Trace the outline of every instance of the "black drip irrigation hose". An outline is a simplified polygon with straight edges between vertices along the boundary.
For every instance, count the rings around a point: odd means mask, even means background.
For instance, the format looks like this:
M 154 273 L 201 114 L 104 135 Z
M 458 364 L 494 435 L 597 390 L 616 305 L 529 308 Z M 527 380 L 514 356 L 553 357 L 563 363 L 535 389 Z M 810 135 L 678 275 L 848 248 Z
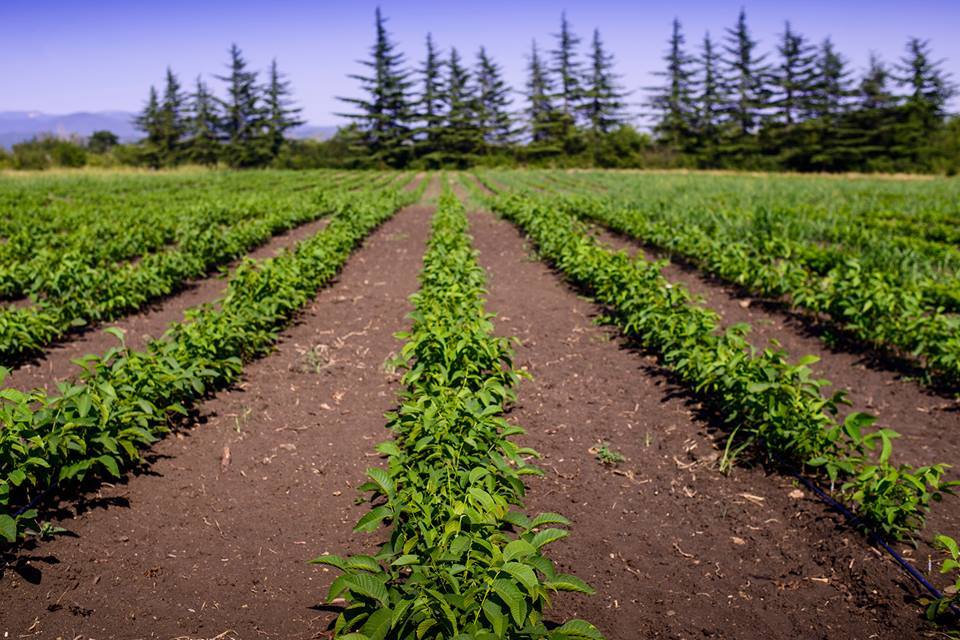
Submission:
M 873 529 L 866 524 L 861 517 L 856 514 L 843 504 L 834 498 L 813 480 L 786 466 L 787 473 L 802 483 L 822 500 L 827 505 L 844 516 L 849 524 L 866 532 L 869 541 L 884 549 L 896 562 L 901 568 L 928 592 L 934 599 L 939 600 L 943 598 L 943 594 L 918 570 L 888 543 Z M 949 607 L 951 613 L 960 620 L 960 607 L 952 603 Z

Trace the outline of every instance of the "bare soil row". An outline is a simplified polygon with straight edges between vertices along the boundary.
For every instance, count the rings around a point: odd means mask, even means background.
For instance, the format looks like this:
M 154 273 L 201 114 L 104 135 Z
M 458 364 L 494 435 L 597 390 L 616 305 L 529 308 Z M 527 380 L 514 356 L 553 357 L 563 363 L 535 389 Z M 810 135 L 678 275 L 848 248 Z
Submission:
M 283 333 L 276 352 L 248 366 L 242 384 L 203 404 L 197 425 L 156 445 L 149 469 L 82 501 L 77 514 L 61 514 L 73 534 L 24 550 L 0 575 L 0 635 L 41 638 L 324 638 L 337 609 L 322 604 L 333 573 L 305 563 L 316 554 L 371 551 L 383 536 L 352 534 L 352 526 L 365 509 L 353 504 L 366 467 L 379 464 L 372 447 L 385 436 L 383 413 L 394 407 L 398 376 L 383 365 L 401 346 L 392 333 L 408 328 L 409 295 L 415 291 L 432 210 L 412 206 L 378 229 L 350 259 L 334 286 L 323 290 L 295 326 Z M 740 469 L 728 477 L 716 472 L 717 437 L 685 391 L 674 386 L 652 359 L 593 322 L 600 310 L 534 258 L 516 228 L 488 213 L 473 212 L 470 227 L 488 278 L 488 304 L 500 333 L 520 338 L 516 362 L 534 376 L 522 384 L 509 417 L 529 430 L 523 441 L 541 451 L 544 477 L 529 481 L 528 511 L 559 511 L 574 520 L 570 538 L 550 547 L 560 566 L 590 582 L 599 593 L 591 597 L 557 596 L 551 618 L 583 617 L 597 624 L 608 638 L 835 638 L 922 637 L 930 633 L 911 599 L 917 592 L 894 566 L 815 500 L 786 479 L 757 469 Z M 591 450 L 603 441 L 627 458 L 615 468 L 599 464 Z

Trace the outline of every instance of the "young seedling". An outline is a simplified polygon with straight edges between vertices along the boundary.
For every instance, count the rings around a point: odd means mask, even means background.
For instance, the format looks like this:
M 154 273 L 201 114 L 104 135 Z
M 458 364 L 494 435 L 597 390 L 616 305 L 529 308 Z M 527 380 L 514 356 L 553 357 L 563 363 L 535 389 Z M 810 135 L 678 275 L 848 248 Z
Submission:
M 609 442 L 604 441 L 600 441 L 588 451 L 594 455 L 596 459 L 601 465 L 611 467 L 627 460 L 621 453 L 611 447 Z

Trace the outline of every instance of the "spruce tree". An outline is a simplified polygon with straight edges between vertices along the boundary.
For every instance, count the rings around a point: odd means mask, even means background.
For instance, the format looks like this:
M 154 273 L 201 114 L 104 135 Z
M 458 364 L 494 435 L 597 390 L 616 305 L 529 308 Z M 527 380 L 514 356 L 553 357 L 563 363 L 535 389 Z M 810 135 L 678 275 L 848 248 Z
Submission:
M 276 159 L 285 141 L 286 132 L 305 123 L 299 116 L 303 109 L 292 106 L 293 102 L 290 98 L 292 92 L 289 81 L 279 72 L 276 59 L 273 59 L 269 71 L 269 77 L 265 92 L 266 128 L 270 157 Z
M 363 98 L 339 98 L 345 102 L 355 105 L 361 112 L 352 114 L 340 114 L 357 121 L 363 133 L 365 146 L 374 159 L 390 166 L 403 166 L 409 158 L 411 143 L 411 123 L 414 116 L 408 93 L 412 87 L 411 72 L 405 68 L 404 56 L 396 50 L 396 46 L 386 29 L 385 21 L 378 6 L 375 15 L 375 42 L 371 49 L 371 59 L 360 62 L 371 70 L 370 75 L 353 74 L 348 77 L 359 81 L 367 96 Z
M 229 165 L 236 168 L 262 165 L 269 161 L 269 143 L 265 135 L 266 111 L 262 103 L 261 89 L 257 82 L 257 73 L 249 70 L 241 51 L 235 43 L 229 49 L 230 61 L 227 66 L 230 73 L 216 78 L 227 83 L 227 98 L 219 101 L 223 109 L 222 132 L 225 142 L 224 156 Z
M 477 92 L 477 119 L 485 145 L 489 147 L 506 147 L 514 141 L 515 135 L 513 120 L 510 110 L 511 102 L 510 94 L 511 90 L 502 77 L 501 67 L 487 54 L 485 47 L 481 47 L 478 53 L 475 73 Z
M 777 119 L 780 124 L 790 127 L 805 118 L 809 113 L 811 108 L 810 101 L 813 88 L 817 55 L 816 48 L 801 34 L 794 31 L 788 20 L 777 48 L 781 60 L 773 72 L 773 99 L 771 103 L 775 110 Z
M 527 67 L 528 75 L 526 86 L 527 110 L 528 122 L 531 144 L 536 147 L 549 146 L 556 141 L 558 135 L 556 129 L 558 112 L 552 101 L 553 85 L 535 40 L 534 39 Z
M 160 121 L 160 107 L 158 95 L 155 86 L 151 86 L 149 92 L 148 99 L 142 111 L 136 116 L 134 123 L 137 129 L 144 132 L 146 136 L 141 145 L 141 154 L 144 163 L 153 168 L 159 168 L 162 164 L 162 158 L 160 152 L 160 143 L 162 135 Z
M 187 138 L 185 145 L 187 158 L 192 162 L 204 165 L 215 165 L 218 161 L 221 151 L 221 145 L 218 139 L 218 132 L 220 124 L 216 100 L 203 80 L 199 75 L 196 80 L 195 90 L 190 99 L 190 115 L 187 122 Z
M 906 53 L 895 67 L 897 83 L 905 92 L 896 127 L 896 152 L 915 166 L 927 167 L 932 138 L 943 125 L 948 101 L 956 94 L 956 87 L 952 82 L 949 74 L 943 70 L 943 61 L 933 59 L 929 41 L 911 37 L 906 44 Z
M 693 83 L 694 73 L 691 68 L 693 60 L 684 49 L 684 38 L 679 20 L 675 18 L 672 23 L 672 29 L 668 50 L 663 59 L 667 64 L 666 70 L 654 74 L 665 78 L 664 86 L 653 88 L 654 92 L 649 105 L 660 114 L 654 129 L 661 142 L 678 151 L 684 150 L 692 146 L 693 130 L 695 118 L 695 106 L 693 98 Z
M 867 70 L 862 78 L 858 88 L 858 108 L 863 109 L 891 109 L 897 105 L 897 99 L 890 89 L 889 85 L 891 78 L 890 72 L 886 65 L 873 53 L 871 53 Z
M 819 48 L 815 69 L 813 91 L 810 101 L 811 115 L 807 128 L 813 133 L 808 151 L 810 166 L 800 168 L 813 168 L 821 170 L 840 170 L 847 166 L 856 154 L 849 147 L 857 136 L 847 126 L 846 115 L 852 93 L 845 59 L 837 52 L 831 40 L 827 37 Z
M 703 161 L 708 165 L 713 165 L 716 151 L 719 144 L 724 106 L 724 90 L 720 73 L 721 57 L 708 31 L 704 36 L 700 54 L 696 61 L 699 67 L 694 86 L 695 122 L 694 127 L 697 135 L 695 146 Z
M 943 60 L 933 60 L 929 41 L 911 37 L 905 46 L 907 51 L 896 67 L 898 74 L 896 78 L 899 85 L 906 90 L 906 104 L 923 110 L 931 119 L 942 119 L 945 114 L 946 103 L 956 94 L 957 87 L 952 81 L 950 75 L 943 70 Z
M 417 116 L 422 125 L 420 129 L 420 141 L 418 139 L 419 155 L 428 155 L 438 150 L 439 140 L 443 126 L 443 63 L 440 52 L 436 48 L 431 35 L 428 32 L 426 42 L 426 57 L 422 65 L 417 71 L 421 78 L 422 90 L 417 106 L 418 111 Z
M 736 127 L 737 137 L 733 150 L 741 153 L 752 148 L 752 141 L 748 140 L 756 131 L 768 107 L 769 93 L 767 85 L 768 69 L 765 64 L 766 56 L 757 54 L 758 42 L 752 38 L 747 24 L 745 11 L 741 9 L 736 25 L 732 28 L 727 29 L 727 42 L 725 46 L 727 74 L 724 81 L 728 94 L 727 115 L 732 124 Z
M 562 113 L 572 119 L 574 119 L 582 98 L 581 75 L 581 66 L 577 58 L 576 48 L 582 40 L 572 32 L 564 11 L 561 16 L 561 27 L 560 32 L 554 35 L 556 42 L 556 48 L 550 51 L 552 66 L 550 70 L 558 80 L 557 87 L 558 91 L 559 107 Z
M 442 130 L 440 146 L 444 154 L 444 165 L 449 163 L 461 168 L 468 166 L 482 145 L 482 132 L 477 123 L 476 114 L 476 100 L 470 82 L 470 73 L 463 64 L 457 49 L 452 47 L 446 68 L 447 74 L 443 97 L 445 109 L 445 125 Z
M 159 106 L 158 119 L 158 132 L 157 145 L 161 163 L 166 166 L 172 166 L 180 161 L 182 141 L 186 130 L 185 97 L 178 79 L 168 66 L 166 72 L 166 78 L 163 99 Z
M 890 88 L 890 72 L 886 65 L 875 55 L 871 54 L 866 72 L 861 79 L 854 94 L 854 105 L 846 117 L 847 127 L 851 133 L 851 146 L 856 150 L 856 157 L 850 162 L 851 168 L 864 170 L 881 169 L 892 170 L 890 150 L 894 148 L 896 128 L 898 116 L 898 100 Z
M 626 121 L 624 98 L 628 95 L 621 89 L 618 80 L 619 76 L 614 72 L 614 56 L 606 51 L 598 29 L 594 29 L 589 58 L 589 69 L 585 77 L 582 112 L 596 143 L 601 136 L 607 134 Z
M 849 99 L 852 94 L 850 84 L 850 73 L 846 66 L 846 60 L 836 50 L 830 38 L 826 38 L 821 44 L 816 62 L 814 89 L 811 99 L 812 115 L 819 118 L 824 118 L 834 122 L 847 108 Z

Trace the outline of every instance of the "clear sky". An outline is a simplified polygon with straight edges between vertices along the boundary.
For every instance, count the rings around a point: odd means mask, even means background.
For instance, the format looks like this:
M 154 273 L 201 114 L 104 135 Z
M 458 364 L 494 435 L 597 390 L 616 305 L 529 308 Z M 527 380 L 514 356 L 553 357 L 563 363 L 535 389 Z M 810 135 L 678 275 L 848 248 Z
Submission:
M 217 86 L 211 76 L 222 71 L 230 42 L 237 42 L 255 68 L 265 68 L 273 56 L 288 75 L 309 123 L 320 125 L 340 123 L 334 114 L 343 108 L 334 96 L 356 94 L 356 84 L 345 76 L 361 69 L 355 61 L 366 56 L 373 37 L 373 12 L 378 3 L 389 20 L 388 27 L 411 63 L 423 58 L 423 40 L 429 30 L 445 51 L 453 44 L 471 60 L 481 44 L 503 65 L 508 80 L 518 89 L 523 84 L 525 59 L 532 39 L 549 49 L 563 9 L 585 45 L 594 27 L 599 28 L 629 89 L 638 90 L 658 81 L 650 73 L 660 68 L 672 18 L 680 18 L 690 47 L 698 45 L 706 29 L 720 37 L 744 5 L 750 27 L 764 50 L 771 50 L 785 20 L 816 41 L 829 35 L 857 71 L 863 68 L 871 49 L 889 62 L 899 58 L 908 35 L 931 39 L 936 56 L 946 59 L 946 68 L 960 81 L 960 0 L 686 0 L 647 2 L 642 0 L 536 1 L 390 0 L 277 0 L 262 3 L 239 0 L 171 0 L 152 2 L 137 0 L 0 0 L 0 110 L 38 110 L 52 113 L 139 109 L 151 83 L 161 84 L 167 64 L 187 83 L 200 74 Z

